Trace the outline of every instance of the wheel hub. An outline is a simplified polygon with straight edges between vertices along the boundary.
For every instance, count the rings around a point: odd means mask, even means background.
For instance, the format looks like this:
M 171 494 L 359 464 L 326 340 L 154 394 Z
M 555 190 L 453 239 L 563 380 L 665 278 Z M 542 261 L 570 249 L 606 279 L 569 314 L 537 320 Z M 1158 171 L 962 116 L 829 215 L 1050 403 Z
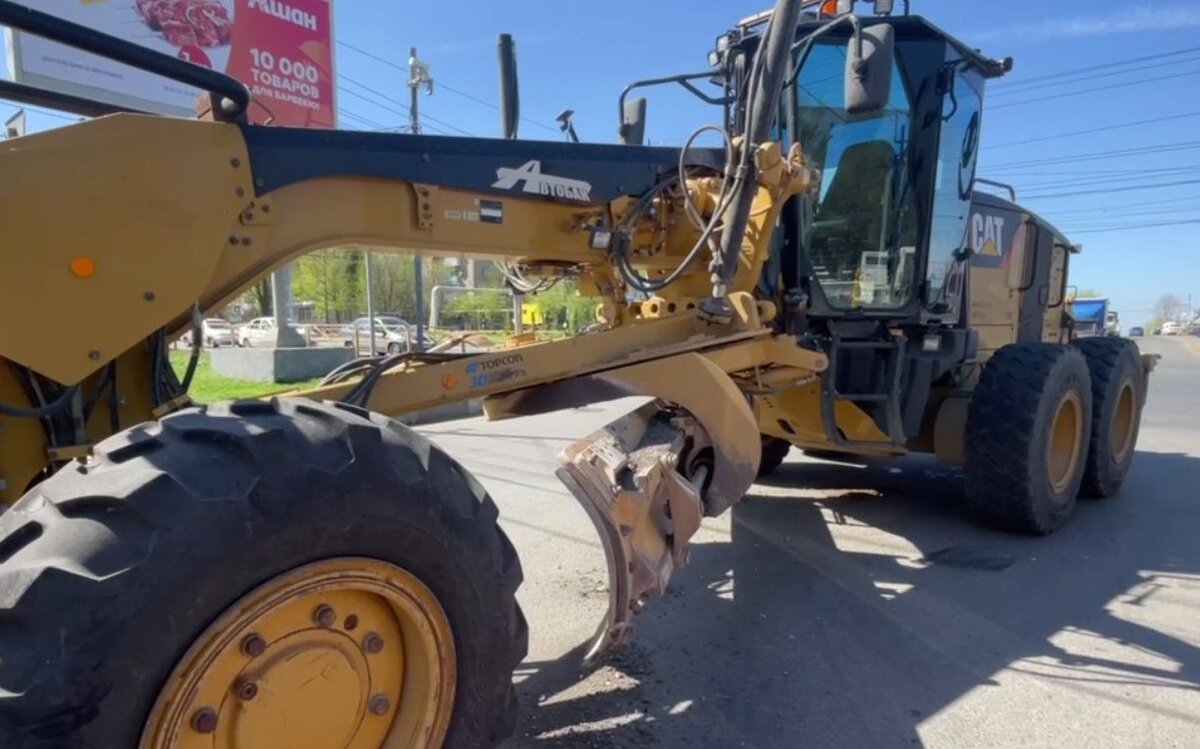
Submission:
M 1133 437 L 1137 421 L 1136 395 L 1132 381 L 1127 381 L 1122 385 L 1113 414 L 1113 420 L 1110 431 L 1110 447 L 1113 460 L 1118 463 L 1124 461 L 1128 455 L 1133 445 Z
M 395 566 L 369 559 L 335 559 L 307 565 L 269 581 L 226 611 L 193 645 L 165 684 L 144 731 L 142 749 L 257 749 L 274 745 L 294 749 L 380 749 L 441 746 L 453 706 L 455 670 L 453 639 L 446 616 L 431 592 L 419 580 Z
M 1065 491 L 1076 471 L 1082 450 L 1083 410 L 1081 399 L 1075 391 L 1067 391 L 1058 404 L 1053 418 L 1046 457 L 1047 471 L 1054 492 L 1059 493 Z
M 282 735 L 295 734 L 294 749 L 319 749 L 323 747 L 349 747 L 357 734 L 383 733 L 371 730 L 373 721 L 367 720 L 367 704 L 371 696 L 371 667 L 357 643 L 340 633 L 320 632 L 299 632 L 270 645 L 263 656 L 253 660 L 238 676 L 219 716 L 226 723 L 230 746 L 241 747 L 270 746 Z M 389 664 L 380 664 L 379 671 Z

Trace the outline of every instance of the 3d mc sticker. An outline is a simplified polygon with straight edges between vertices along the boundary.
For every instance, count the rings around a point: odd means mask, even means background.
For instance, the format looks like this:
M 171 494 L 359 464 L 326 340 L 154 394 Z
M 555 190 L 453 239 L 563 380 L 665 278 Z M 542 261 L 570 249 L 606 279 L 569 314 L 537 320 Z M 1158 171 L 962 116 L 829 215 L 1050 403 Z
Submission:
M 497 181 L 491 186 L 497 189 L 514 190 L 519 183 L 523 183 L 523 189 L 525 193 L 590 203 L 591 184 L 585 181 L 543 174 L 541 161 L 532 159 L 517 169 L 504 167 L 497 169 Z
M 474 389 L 525 377 L 526 373 L 524 369 L 518 366 L 523 363 L 523 356 L 519 354 L 512 354 L 505 356 L 479 361 L 473 361 L 467 364 L 466 370 L 469 380 L 469 388 Z

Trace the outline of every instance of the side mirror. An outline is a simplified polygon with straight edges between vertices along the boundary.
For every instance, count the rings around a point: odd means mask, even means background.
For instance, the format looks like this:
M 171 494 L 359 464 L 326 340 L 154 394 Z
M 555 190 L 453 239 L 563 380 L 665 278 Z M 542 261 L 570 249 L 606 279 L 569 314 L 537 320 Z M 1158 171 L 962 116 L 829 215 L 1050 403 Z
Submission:
M 849 42 L 846 61 L 844 93 L 846 110 L 849 114 L 861 114 L 877 112 L 885 108 L 890 98 L 894 61 L 894 30 L 889 24 L 876 24 L 865 28 Z
M 647 99 L 642 97 L 625 102 L 619 136 L 623 145 L 644 145 L 645 133 L 647 106 Z

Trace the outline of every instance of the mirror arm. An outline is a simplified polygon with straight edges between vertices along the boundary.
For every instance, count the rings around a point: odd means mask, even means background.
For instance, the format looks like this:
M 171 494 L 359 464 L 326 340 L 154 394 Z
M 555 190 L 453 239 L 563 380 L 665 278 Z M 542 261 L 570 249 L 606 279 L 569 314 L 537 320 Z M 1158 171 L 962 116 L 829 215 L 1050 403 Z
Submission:
M 682 74 L 660 78 L 640 80 L 629 84 L 622 91 L 618 100 L 618 107 L 620 118 L 624 120 L 625 103 L 628 96 L 635 89 L 672 83 L 678 83 L 706 103 L 717 105 L 722 105 L 730 103 L 729 96 L 712 97 L 690 83 L 693 80 L 712 78 L 715 73 L 711 70 L 701 72 Z
M 847 15 L 833 19 L 802 40 L 796 42 L 792 48 L 792 52 L 810 47 L 815 40 L 843 24 L 848 23 L 852 26 L 858 46 L 858 51 L 861 57 L 862 49 L 861 24 L 857 17 L 852 15 Z

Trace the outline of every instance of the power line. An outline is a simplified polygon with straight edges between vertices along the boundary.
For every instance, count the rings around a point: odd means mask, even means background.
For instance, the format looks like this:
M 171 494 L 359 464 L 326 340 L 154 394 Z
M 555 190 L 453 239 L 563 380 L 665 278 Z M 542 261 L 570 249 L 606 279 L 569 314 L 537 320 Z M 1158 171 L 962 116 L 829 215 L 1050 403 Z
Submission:
M 1037 167 L 1026 167 L 1031 171 L 1013 171 L 1005 168 L 1006 177 L 1026 177 L 1043 178 L 1059 176 L 1083 177 L 1081 176 L 1104 177 L 1116 175 L 1141 174 L 1182 171 L 1193 169 L 1200 169 L 1200 164 L 1191 164 L 1174 167 L 1154 168 L 1120 169 L 1084 170 L 1056 171 L 1045 171 Z
M 1063 164 L 1102 159 L 1159 153 L 1191 149 L 1200 147 L 1200 141 L 1193 140 L 1168 143 L 1125 149 L 1077 154 L 1060 157 L 1012 162 L 1006 162 L 990 165 L 985 169 L 989 172 L 993 170 L 1010 170 L 1016 167 L 1027 167 L 1056 164 Z
M 1200 52 L 1200 47 L 1193 47 L 1174 51 L 1116 61 L 1106 64 L 1090 66 L 1054 73 L 1022 80 L 1015 80 L 1006 84 L 1002 82 L 1000 86 L 1022 86 L 1032 83 L 1038 83 L 1042 81 L 1072 76 L 1081 73 L 1085 73 L 1112 68 L 1196 52 Z
M 1142 79 L 1077 91 L 1065 92 L 1048 96 L 991 106 L 991 111 L 1029 104 L 1111 90 L 1146 83 L 1151 83 L 1178 78 L 1200 75 L 1200 70 Z
M 1181 197 L 1161 199 L 1134 203 L 1124 203 L 1117 206 L 1099 206 L 1083 208 L 1067 209 L 1055 211 L 1056 216 L 1065 214 L 1086 213 L 1098 211 L 1104 211 L 1112 209 L 1125 209 L 1143 206 L 1158 206 L 1166 204 L 1171 204 L 1189 201 L 1200 200 L 1198 196 L 1190 195 Z
M 340 108 L 339 112 L 343 117 L 347 117 L 359 123 L 378 130 L 382 130 L 388 128 L 384 124 L 344 108 Z
M 1118 193 L 1138 190 L 1159 189 L 1170 187 L 1196 184 L 1200 184 L 1200 179 L 1195 179 L 1140 185 L 1123 186 L 1106 189 L 1100 189 L 1071 192 L 1028 195 L 1022 197 L 1028 200 L 1073 197 L 1096 194 Z
M 1119 232 L 1139 229 L 1187 225 L 1200 224 L 1200 218 L 1177 221 L 1136 224 L 1124 226 L 1074 230 L 1072 234 L 1085 234 L 1098 233 Z
M 439 81 L 438 86 L 443 89 L 500 112 L 499 105 L 479 98 Z M 524 117 L 520 117 L 521 121 L 534 125 L 546 130 L 554 132 L 559 132 L 560 128 L 554 127 L 535 120 Z
M 390 113 L 405 117 L 409 116 L 407 112 L 388 106 L 378 101 L 350 89 L 344 89 L 343 93 L 348 94 Z M 426 128 L 442 135 L 450 135 L 450 133 L 433 125 L 425 125 Z M 426 115 L 422 119 L 431 120 L 445 125 L 447 124 Z
M 408 105 L 378 90 L 349 77 L 339 74 L 338 78 L 355 85 L 384 100 L 400 108 L 400 110 L 390 109 L 376 102 L 371 102 L 379 107 L 407 117 L 411 114 Z M 455 131 L 463 135 L 472 136 L 471 132 L 427 114 L 421 114 L 422 121 L 428 120 Z M 364 96 L 348 89 L 346 92 L 365 100 L 372 101 Z M 437 132 L 448 134 L 443 130 L 430 127 Z
M 348 42 L 339 40 L 337 44 L 397 70 L 408 73 L 405 67 Z M 493 102 L 485 100 L 469 93 L 450 86 L 440 79 L 437 84 L 440 89 L 444 89 L 450 92 L 487 107 L 499 111 L 499 105 Z M 559 132 L 559 128 L 522 116 L 521 121 L 555 132 Z
M 1198 111 L 1118 124 L 1109 126 L 1069 132 L 1060 134 L 984 146 L 983 150 L 996 149 L 1029 144 L 1116 130 L 1144 125 L 1154 124 L 1188 118 L 1200 116 L 1200 111 Z
M 1003 96 L 1018 95 L 1044 89 L 1077 84 L 1091 80 L 1096 80 L 1115 77 L 1141 71 L 1176 66 L 1182 63 L 1196 62 L 1200 57 L 1190 57 L 1182 59 L 1175 60 L 1121 70 L 1110 71 L 1066 80 L 1053 81 L 1032 86 L 1023 87 L 1017 90 L 1007 88 L 995 92 L 992 96 Z
M 1165 177 L 1182 175 L 1187 176 L 1197 173 L 1197 169 L 1193 167 L 1178 167 L 1164 169 L 1146 170 L 1101 178 L 1091 176 L 1026 183 L 1022 182 L 1018 183 L 1023 191 L 1035 191 L 1050 188 L 1061 188 L 1065 187 L 1128 183 L 1146 179 L 1153 176 Z
M 1094 208 L 1083 214 L 1073 215 L 1063 219 L 1062 223 L 1068 225 L 1094 225 L 1098 222 L 1105 221 L 1119 223 L 1133 217 L 1175 214 L 1200 210 L 1200 205 L 1186 205 L 1170 208 L 1157 208 L 1143 207 L 1139 209 L 1130 209 L 1118 210 Z M 1056 212 L 1056 218 L 1060 212 Z
M 1165 213 L 1128 214 L 1109 220 L 1097 218 L 1090 220 L 1086 217 L 1080 217 L 1072 221 L 1059 223 L 1055 222 L 1057 228 L 1069 234 L 1079 230 L 1089 229 L 1115 228 L 1127 225 L 1131 222 L 1167 222 L 1178 219 L 1181 214 L 1187 214 L 1185 220 L 1189 220 L 1199 214 L 1200 210 L 1196 206 Z

